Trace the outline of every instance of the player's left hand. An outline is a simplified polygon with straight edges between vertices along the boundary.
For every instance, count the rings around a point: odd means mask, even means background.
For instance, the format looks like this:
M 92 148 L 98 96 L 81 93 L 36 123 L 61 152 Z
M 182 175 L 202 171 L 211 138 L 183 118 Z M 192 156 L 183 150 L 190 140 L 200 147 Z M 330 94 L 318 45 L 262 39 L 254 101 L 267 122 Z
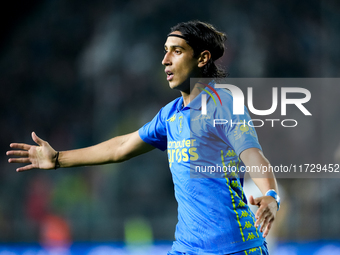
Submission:
M 253 196 L 250 196 L 249 199 L 250 204 L 255 205 L 259 207 L 255 215 L 256 220 L 255 225 L 256 229 L 259 225 L 261 225 L 260 232 L 263 232 L 263 237 L 267 236 L 272 226 L 273 221 L 275 220 L 277 209 L 277 203 L 275 199 L 271 196 L 265 196 L 259 197 L 254 199 Z

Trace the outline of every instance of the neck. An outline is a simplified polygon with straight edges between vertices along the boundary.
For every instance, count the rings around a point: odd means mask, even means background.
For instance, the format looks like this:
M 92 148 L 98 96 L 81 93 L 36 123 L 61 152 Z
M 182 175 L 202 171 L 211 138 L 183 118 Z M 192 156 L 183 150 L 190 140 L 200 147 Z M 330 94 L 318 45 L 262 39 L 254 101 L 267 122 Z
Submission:
M 188 105 L 190 102 L 191 101 L 199 95 L 201 91 L 198 87 L 204 88 L 204 85 L 200 83 L 196 83 L 192 90 L 186 91 L 181 91 L 181 95 L 182 93 L 184 107 Z
M 189 93 L 181 91 L 181 95 L 182 93 L 184 107 L 188 105 L 190 102 L 190 91 Z

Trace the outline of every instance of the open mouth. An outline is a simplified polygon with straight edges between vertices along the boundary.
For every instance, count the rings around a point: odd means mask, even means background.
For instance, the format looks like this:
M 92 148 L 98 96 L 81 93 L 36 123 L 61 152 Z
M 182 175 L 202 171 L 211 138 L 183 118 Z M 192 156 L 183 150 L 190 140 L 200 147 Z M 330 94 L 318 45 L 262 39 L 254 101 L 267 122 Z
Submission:
M 173 79 L 174 74 L 172 72 L 168 71 L 166 72 L 167 76 L 167 80 L 170 81 Z

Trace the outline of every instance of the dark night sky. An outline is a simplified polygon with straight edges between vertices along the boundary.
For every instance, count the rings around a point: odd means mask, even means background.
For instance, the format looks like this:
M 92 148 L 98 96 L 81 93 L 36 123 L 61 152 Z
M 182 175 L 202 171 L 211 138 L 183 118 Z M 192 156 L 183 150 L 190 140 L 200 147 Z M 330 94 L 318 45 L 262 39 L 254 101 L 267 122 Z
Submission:
M 32 0 L 28 1 L 22 0 L 14 0 L 10 1 L 7 1 L 5 5 L 0 8 L 0 50 L 2 48 L 17 26 L 22 22 L 24 22 L 25 18 L 41 4 L 42 4 L 43 0 Z

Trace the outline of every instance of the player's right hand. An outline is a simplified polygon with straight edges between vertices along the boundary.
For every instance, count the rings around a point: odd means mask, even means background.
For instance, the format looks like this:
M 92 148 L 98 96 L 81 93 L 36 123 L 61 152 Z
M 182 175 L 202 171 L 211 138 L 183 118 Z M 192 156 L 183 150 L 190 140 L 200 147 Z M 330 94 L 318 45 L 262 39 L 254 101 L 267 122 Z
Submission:
M 17 173 L 18 172 L 34 169 L 55 169 L 55 164 L 57 153 L 49 144 L 49 143 L 41 139 L 32 131 L 32 140 L 40 146 L 31 145 L 20 143 L 10 143 L 10 147 L 17 150 L 7 151 L 6 156 L 16 156 L 16 158 L 9 158 L 8 163 L 27 163 L 27 165 L 16 169 Z
M 253 196 L 250 196 L 249 199 L 250 204 L 255 205 L 259 207 L 255 215 L 256 220 L 255 225 L 256 229 L 259 225 L 261 225 L 260 232 L 263 232 L 263 237 L 266 237 L 268 234 L 276 217 L 277 208 L 277 204 L 275 199 L 271 196 L 264 196 L 255 198 L 255 200 Z

